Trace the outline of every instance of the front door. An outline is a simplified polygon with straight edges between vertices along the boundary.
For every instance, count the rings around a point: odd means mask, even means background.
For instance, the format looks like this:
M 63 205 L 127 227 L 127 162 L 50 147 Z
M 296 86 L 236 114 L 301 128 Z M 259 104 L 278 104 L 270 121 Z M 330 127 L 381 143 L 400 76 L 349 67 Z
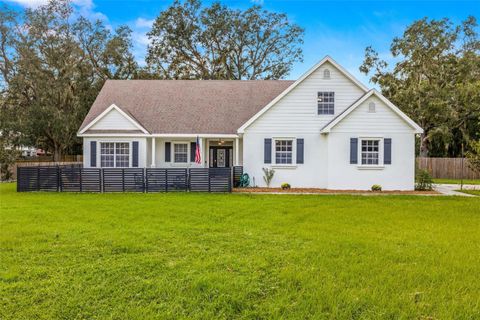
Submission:
M 210 150 L 210 167 L 217 168 L 221 168 L 230 167 L 230 165 L 232 154 L 232 147 L 211 147 Z

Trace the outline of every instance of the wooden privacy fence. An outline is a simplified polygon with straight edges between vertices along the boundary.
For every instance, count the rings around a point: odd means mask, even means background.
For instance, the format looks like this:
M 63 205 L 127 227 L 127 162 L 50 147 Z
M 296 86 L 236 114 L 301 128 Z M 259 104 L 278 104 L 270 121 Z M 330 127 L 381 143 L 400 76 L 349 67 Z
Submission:
M 241 171 L 238 167 L 232 168 L 152 168 L 86 168 L 70 166 L 38 166 L 34 167 L 17 167 L 17 192 L 36 191 L 81 192 L 163 192 L 180 191 L 203 192 L 231 192 L 233 183 L 237 185 L 239 177 L 233 173 Z
M 430 173 L 433 178 L 444 179 L 480 179 L 480 173 L 474 171 L 469 167 L 468 163 L 468 159 L 456 158 L 434 158 L 420 157 L 416 159 L 418 168 L 426 170 Z M 463 167 L 462 164 L 462 159 L 463 161 Z

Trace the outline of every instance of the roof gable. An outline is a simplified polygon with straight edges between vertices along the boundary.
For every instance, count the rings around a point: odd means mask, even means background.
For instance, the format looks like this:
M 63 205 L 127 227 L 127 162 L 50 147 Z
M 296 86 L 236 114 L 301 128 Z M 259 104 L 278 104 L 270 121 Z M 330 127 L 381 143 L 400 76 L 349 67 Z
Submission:
M 106 109 L 91 121 L 84 126 L 80 131 L 80 134 L 84 133 L 88 130 L 99 131 L 103 131 L 107 132 L 111 130 L 119 130 L 136 132 L 140 131 L 141 133 L 148 134 L 149 132 L 131 115 L 124 111 L 120 108 L 114 104 Z
M 329 63 L 348 79 L 350 80 L 358 87 L 364 92 L 368 92 L 368 88 L 359 81 L 345 69 L 329 56 L 323 57 L 323 59 L 310 69 L 278 96 L 267 104 L 267 105 L 241 126 L 238 130 L 239 133 L 244 133 L 245 129 L 271 108 L 279 101 L 298 86 L 302 82 L 323 65 L 328 62 Z
M 344 119 L 356 109 L 364 103 L 369 97 L 375 96 L 389 108 L 401 119 L 405 122 L 418 134 L 423 133 L 423 129 L 410 118 L 391 102 L 375 89 L 372 89 L 365 94 L 355 102 L 343 112 L 333 119 L 321 129 L 321 133 L 325 134 L 330 133 L 332 129 Z

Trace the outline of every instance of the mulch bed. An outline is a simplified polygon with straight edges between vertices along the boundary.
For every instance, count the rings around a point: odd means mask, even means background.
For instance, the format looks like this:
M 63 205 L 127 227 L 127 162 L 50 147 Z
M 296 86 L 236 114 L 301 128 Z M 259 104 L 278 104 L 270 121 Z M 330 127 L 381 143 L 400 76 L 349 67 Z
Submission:
M 437 195 L 442 193 L 435 191 L 402 191 L 398 190 L 386 191 L 379 191 L 375 192 L 366 190 L 334 190 L 314 188 L 293 188 L 284 190 L 280 188 L 263 188 L 257 187 L 253 188 L 251 187 L 249 188 L 234 188 L 232 192 L 243 193 L 288 193 L 323 194 L 365 194 L 380 195 L 384 194 L 397 195 Z

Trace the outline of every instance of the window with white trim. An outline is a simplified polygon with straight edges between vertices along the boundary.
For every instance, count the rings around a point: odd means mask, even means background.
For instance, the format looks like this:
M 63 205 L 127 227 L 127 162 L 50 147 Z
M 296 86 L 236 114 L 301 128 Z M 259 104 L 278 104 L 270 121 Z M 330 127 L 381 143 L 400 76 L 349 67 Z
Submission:
M 175 143 L 173 144 L 174 152 L 174 162 L 177 163 L 187 163 L 188 161 L 188 143 Z
M 275 140 L 275 163 L 278 164 L 292 164 L 293 158 L 293 140 L 282 140 L 278 139 L 280 140 Z
M 361 164 L 364 165 L 379 165 L 380 161 L 380 140 L 376 139 L 362 139 L 361 142 Z
M 333 115 L 334 113 L 334 92 L 318 92 L 318 114 L 321 115 Z
M 130 144 L 127 142 L 100 142 L 100 159 L 101 167 L 129 167 L 130 153 Z

